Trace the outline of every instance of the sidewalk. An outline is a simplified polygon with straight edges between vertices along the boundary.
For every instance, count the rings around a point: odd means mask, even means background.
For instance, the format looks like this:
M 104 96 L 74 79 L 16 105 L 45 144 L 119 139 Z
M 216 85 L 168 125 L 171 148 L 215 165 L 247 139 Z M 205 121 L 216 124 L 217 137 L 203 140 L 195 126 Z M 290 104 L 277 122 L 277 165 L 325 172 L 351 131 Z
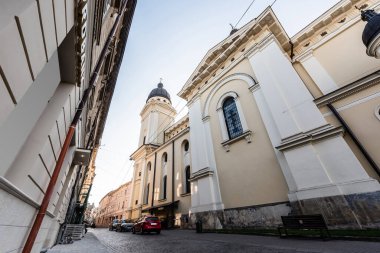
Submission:
M 82 239 L 71 244 L 58 244 L 47 251 L 49 253 L 82 253 L 86 252 L 97 253 L 109 253 L 104 245 L 102 245 L 92 232 L 89 231 Z

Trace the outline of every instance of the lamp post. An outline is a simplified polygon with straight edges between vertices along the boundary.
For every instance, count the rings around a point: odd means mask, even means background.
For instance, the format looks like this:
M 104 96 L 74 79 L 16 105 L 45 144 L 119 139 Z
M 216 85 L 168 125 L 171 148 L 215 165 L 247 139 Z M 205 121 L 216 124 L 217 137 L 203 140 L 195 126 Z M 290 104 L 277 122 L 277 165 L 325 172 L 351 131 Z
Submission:
M 374 57 L 378 59 L 380 59 L 380 14 L 377 13 L 373 10 L 365 10 L 367 11 L 362 11 L 361 16 L 362 20 L 367 22 L 362 34 L 362 40 L 364 44 L 367 48 L 366 52 L 368 56 Z

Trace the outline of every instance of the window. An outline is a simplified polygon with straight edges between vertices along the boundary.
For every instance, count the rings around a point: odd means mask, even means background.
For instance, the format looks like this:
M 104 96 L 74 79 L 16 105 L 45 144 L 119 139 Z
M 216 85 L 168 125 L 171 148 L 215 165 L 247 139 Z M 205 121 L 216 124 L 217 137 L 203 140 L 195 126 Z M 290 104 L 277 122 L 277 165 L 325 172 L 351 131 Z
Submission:
M 147 171 L 151 171 L 151 163 L 149 162 L 147 166 Z
M 167 178 L 167 164 L 168 156 L 166 152 L 162 155 L 161 162 L 161 168 L 160 185 L 160 199 L 166 199 Z
M 186 140 L 184 143 L 184 151 L 187 152 L 188 152 L 189 148 L 189 142 Z
M 138 200 L 135 200 L 135 204 L 137 205 L 138 204 Z
M 223 112 L 225 120 L 229 138 L 233 139 L 243 134 L 243 129 L 240 120 L 235 100 L 233 97 L 229 97 L 224 101 L 223 106 Z
M 378 108 L 375 109 L 375 115 L 380 121 L 380 105 L 376 107 Z
M 166 174 L 163 178 L 163 190 L 162 199 L 166 199 L 167 193 L 167 176 Z
M 149 191 L 150 185 L 149 182 L 146 187 L 146 189 L 144 199 L 144 204 L 148 204 L 149 195 Z
M 190 179 L 190 166 L 187 166 L 185 169 L 185 193 L 189 193 L 191 192 Z

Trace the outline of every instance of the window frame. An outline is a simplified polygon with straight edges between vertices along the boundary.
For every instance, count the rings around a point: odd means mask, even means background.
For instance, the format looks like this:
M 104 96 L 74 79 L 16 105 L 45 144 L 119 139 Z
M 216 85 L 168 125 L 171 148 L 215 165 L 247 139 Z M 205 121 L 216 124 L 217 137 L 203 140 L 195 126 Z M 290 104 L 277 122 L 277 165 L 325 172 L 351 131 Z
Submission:
M 242 136 L 247 132 L 249 131 L 245 118 L 243 111 L 241 106 L 239 97 L 237 93 L 233 91 L 231 91 L 224 94 L 220 97 L 218 102 L 217 105 L 217 111 L 219 119 L 219 123 L 221 131 L 222 142 L 224 142 L 232 140 L 238 138 Z M 238 114 L 240 122 L 242 129 L 242 133 L 238 136 L 233 137 L 235 138 L 230 138 L 229 132 L 226 123 L 227 122 L 224 114 L 224 110 L 223 106 L 225 101 L 231 98 L 235 99 L 234 100 L 235 104 Z
M 190 165 L 189 165 L 185 167 L 185 185 L 184 190 L 185 188 L 184 194 L 188 194 L 191 193 L 191 184 L 190 180 L 191 174 L 191 169 Z
M 243 134 L 243 129 L 240 118 L 237 108 L 235 100 L 233 97 L 229 97 L 224 100 L 224 101 L 222 105 L 223 115 L 224 115 L 225 123 L 229 139 L 233 139 Z

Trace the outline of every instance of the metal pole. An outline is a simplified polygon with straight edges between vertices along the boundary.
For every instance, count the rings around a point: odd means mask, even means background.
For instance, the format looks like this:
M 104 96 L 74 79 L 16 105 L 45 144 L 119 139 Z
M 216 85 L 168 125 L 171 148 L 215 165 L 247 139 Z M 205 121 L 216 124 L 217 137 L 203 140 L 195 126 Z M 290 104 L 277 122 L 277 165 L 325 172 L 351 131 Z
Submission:
M 55 186 L 57 180 L 62 167 L 63 162 L 68 150 L 73 136 L 78 122 L 82 113 L 83 109 L 87 102 L 91 89 L 96 86 L 96 80 L 99 73 L 98 73 L 104 61 L 104 57 L 119 25 L 121 19 L 120 18 L 123 14 L 126 8 L 127 0 L 122 9 L 123 10 L 116 20 L 99 57 L 96 66 L 89 82 L 89 87 L 85 91 L 82 98 L 72 122 L 70 126 L 58 159 L 53 173 L 45 194 L 38 212 L 30 232 L 24 246 L 22 253 L 30 253 L 34 244 L 36 238 L 47 210 L 49 202 Z

